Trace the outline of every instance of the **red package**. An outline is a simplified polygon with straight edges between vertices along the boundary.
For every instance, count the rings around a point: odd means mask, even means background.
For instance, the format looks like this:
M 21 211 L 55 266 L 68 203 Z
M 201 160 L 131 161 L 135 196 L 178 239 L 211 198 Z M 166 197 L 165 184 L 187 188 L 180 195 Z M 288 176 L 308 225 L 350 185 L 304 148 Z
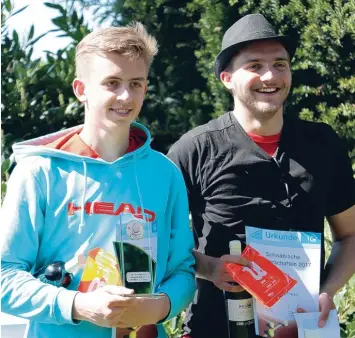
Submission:
M 233 263 L 226 263 L 227 270 L 231 277 L 254 297 L 267 307 L 270 308 L 298 282 L 286 274 L 269 260 L 263 256 L 257 251 L 248 245 L 241 255 L 252 263 L 252 268 L 247 267 Z

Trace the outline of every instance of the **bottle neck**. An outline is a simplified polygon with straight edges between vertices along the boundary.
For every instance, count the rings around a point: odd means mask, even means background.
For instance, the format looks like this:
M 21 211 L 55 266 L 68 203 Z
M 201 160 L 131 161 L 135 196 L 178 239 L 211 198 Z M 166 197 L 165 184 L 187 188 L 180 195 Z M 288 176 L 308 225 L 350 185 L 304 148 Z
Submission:
M 237 240 L 232 240 L 234 241 L 230 241 L 229 244 L 230 254 L 233 255 L 241 255 L 242 253 L 242 249 L 241 242 Z

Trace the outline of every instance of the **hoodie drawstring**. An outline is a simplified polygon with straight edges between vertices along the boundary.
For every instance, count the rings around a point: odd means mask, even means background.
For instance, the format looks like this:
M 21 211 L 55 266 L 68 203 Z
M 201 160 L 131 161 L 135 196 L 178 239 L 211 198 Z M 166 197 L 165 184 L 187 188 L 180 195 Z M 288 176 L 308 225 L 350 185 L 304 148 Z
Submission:
M 87 181 L 87 165 L 84 159 L 82 162 L 83 163 L 84 179 L 84 187 L 81 204 L 82 208 L 81 209 L 81 215 L 79 227 L 78 231 L 80 235 L 84 225 L 84 220 L 85 202 L 86 197 Z
M 144 222 L 148 229 L 148 233 L 149 253 L 150 257 L 149 262 L 149 270 L 151 277 L 150 283 L 151 285 L 151 290 L 154 290 L 153 279 L 154 278 L 153 274 L 152 255 L 152 251 L 151 238 L 152 230 L 150 222 L 147 221 L 145 214 L 142 196 L 140 190 L 137 172 L 136 161 L 136 157 L 135 153 L 133 154 L 134 160 L 134 170 L 135 178 L 139 199 L 142 215 Z

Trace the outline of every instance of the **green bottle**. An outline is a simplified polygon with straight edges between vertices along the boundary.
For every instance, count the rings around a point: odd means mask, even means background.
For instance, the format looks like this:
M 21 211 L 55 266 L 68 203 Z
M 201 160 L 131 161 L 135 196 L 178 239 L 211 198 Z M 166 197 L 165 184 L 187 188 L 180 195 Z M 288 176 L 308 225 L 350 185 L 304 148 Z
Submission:
M 227 309 L 229 332 L 229 338 L 252 338 L 257 337 L 255 333 L 254 319 L 253 306 L 253 301 L 252 296 L 245 290 L 241 292 L 225 292 L 226 305 Z M 242 246 L 240 240 L 234 240 L 229 242 L 230 252 L 231 255 L 241 255 L 242 251 Z

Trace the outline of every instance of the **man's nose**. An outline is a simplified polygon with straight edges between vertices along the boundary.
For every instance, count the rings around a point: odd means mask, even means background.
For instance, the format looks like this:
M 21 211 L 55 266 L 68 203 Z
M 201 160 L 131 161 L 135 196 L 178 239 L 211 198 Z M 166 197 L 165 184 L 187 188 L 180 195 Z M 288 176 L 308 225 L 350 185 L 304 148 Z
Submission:
M 129 90 L 130 89 L 125 88 L 121 88 L 117 94 L 117 100 L 120 101 L 125 101 L 123 102 L 130 101 L 131 99 L 131 94 Z
M 275 75 L 272 69 L 270 67 L 264 70 L 266 71 L 262 73 L 260 77 L 260 80 L 263 81 L 268 81 L 272 80 L 275 76 Z

